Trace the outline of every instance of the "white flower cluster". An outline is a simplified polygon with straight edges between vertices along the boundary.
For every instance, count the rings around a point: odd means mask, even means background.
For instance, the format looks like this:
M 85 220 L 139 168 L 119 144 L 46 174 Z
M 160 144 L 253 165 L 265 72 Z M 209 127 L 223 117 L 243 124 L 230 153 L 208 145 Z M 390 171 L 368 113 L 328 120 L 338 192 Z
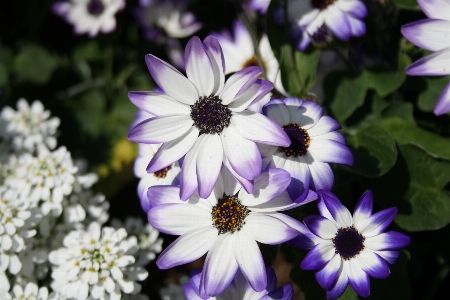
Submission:
M 3 108 L 0 112 L 0 299 L 36 299 L 43 300 L 88 299 L 149 299 L 140 293 L 141 287 L 136 281 L 141 281 L 148 276 L 145 265 L 155 258 L 155 254 L 161 251 L 162 241 L 157 230 L 137 219 L 127 219 L 124 226 L 118 221 L 114 222 L 115 228 L 103 226 L 109 219 L 109 203 L 102 194 L 95 194 L 91 187 L 98 181 L 97 175 L 87 172 L 87 163 L 82 160 L 74 161 L 69 151 L 63 146 L 57 148 L 56 135 L 60 120 L 56 117 L 52 117 L 40 101 L 36 100 L 30 106 L 25 99 L 20 99 L 17 104 L 17 111 L 10 107 Z

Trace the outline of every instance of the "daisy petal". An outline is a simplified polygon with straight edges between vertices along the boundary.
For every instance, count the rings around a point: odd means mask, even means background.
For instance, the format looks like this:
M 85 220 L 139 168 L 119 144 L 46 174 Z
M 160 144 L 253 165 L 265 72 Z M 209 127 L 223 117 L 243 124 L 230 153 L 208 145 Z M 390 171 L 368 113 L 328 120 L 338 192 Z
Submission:
M 273 84 L 266 80 L 259 79 L 249 87 L 246 91 L 235 98 L 228 106 L 229 109 L 234 112 L 240 112 L 248 108 L 249 104 L 254 104 L 254 107 L 260 106 L 262 107 L 262 103 L 257 104 L 258 101 L 263 101 L 262 98 L 273 88 Z M 251 111 L 255 111 L 254 109 Z
M 200 96 L 208 96 L 212 93 L 214 86 L 214 74 L 210 59 L 206 53 L 204 47 L 202 43 L 198 37 L 194 36 L 188 42 L 186 46 L 185 52 L 185 56 L 186 72 L 188 78 L 196 87 Z
M 285 104 L 282 100 L 278 99 L 274 99 L 269 102 L 263 109 L 265 115 L 276 122 L 281 126 L 291 123 L 289 111 Z
M 353 225 L 352 216 L 348 210 L 338 199 L 335 195 L 328 191 L 320 190 L 319 194 L 321 197 L 320 201 L 324 203 L 327 209 L 333 218 L 339 226 L 348 227 Z
M 450 48 L 450 41 L 446 37 L 450 36 L 450 21 L 434 19 L 426 19 L 415 22 L 402 26 L 401 31 L 404 36 L 412 43 L 419 47 L 433 52 L 440 51 L 446 48 Z
M 242 229 L 251 237 L 255 240 L 261 243 L 266 244 L 274 245 L 279 244 L 292 239 L 297 236 L 297 232 L 289 226 L 283 222 L 277 219 L 267 215 L 261 214 L 251 214 L 245 218 L 245 225 Z
M 394 264 L 400 256 L 401 252 L 399 251 L 376 251 L 376 253 L 390 264 Z
M 291 114 L 292 121 L 298 124 L 303 128 L 308 130 L 314 126 L 320 121 L 323 116 L 324 109 L 318 104 L 312 101 L 305 101 L 298 107 L 298 111 L 294 112 L 295 106 L 290 110 Z M 292 115 L 293 113 L 296 115 Z
M 334 174 L 329 164 L 317 161 L 316 162 L 308 152 L 307 155 L 304 157 L 306 162 L 308 163 L 311 174 L 311 179 L 310 185 L 313 189 L 317 191 L 322 189 L 325 190 L 332 190 L 334 183 Z
M 377 235 L 381 233 L 388 227 L 395 217 L 397 212 L 397 208 L 389 208 L 378 212 L 365 219 L 364 221 L 360 223 L 358 229 L 361 235 L 368 237 L 372 237 Z
M 136 91 L 134 92 L 129 92 L 128 96 L 131 102 L 140 109 L 146 112 L 155 116 L 159 116 L 173 114 L 183 114 L 190 115 L 190 107 L 180 102 L 165 94 L 161 93 L 140 91 Z
M 148 220 L 151 225 L 162 232 L 173 235 L 182 235 L 189 231 L 199 227 L 204 227 L 211 226 L 211 212 L 196 205 L 182 203 L 180 204 L 169 203 L 156 206 L 149 210 L 148 215 Z
M 211 226 L 196 228 L 180 236 L 161 253 L 156 262 L 157 266 L 161 269 L 168 269 L 173 267 L 191 262 L 199 258 L 207 252 L 214 244 L 217 239 L 218 233 L 217 229 Z
M 153 186 L 149 188 L 147 192 L 147 199 L 141 198 L 141 205 L 144 211 L 144 212 L 148 212 L 152 208 L 158 205 L 172 203 L 176 203 L 180 204 L 184 203 L 179 199 L 179 186 L 167 186 L 161 185 L 163 186 Z
M 308 165 L 304 161 L 304 159 L 291 156 L 287 158 L 284 168 L 291 174 L 291 180 L 287 190 L 291 198 L 295 202 L 302 202 L 309 193 L 310 181 L 310 171 Z
M 364 250 L 355 257 L 356 261 L 362 270 L 372 277 L 377 278 L 385 278 L 389 276 L 391 272 L 390 271 L 386 261 L 377 254 L 369 250 Z
M 436 104 L 433 112 L 438 116 L 439 116 L 446 113 L 450 111 L 450 82 L 444 89 L 440 95 Z
M 326 292 L 327 299 L 337 299 L 343 294 L 346 289 L 348 285 L 348 274 L 347 276 L 348 270 L 347 272 L 348 266 L 348 262 L 344 261 L 343 260 L 341 269 L 337 277 L 337 281 L 336 282 L 332 288 Z
M 231 167 L 237 174 L 248 180 L 252 180 L 260 174 L 262 165 L 261 157 L 258 149 L 255 143 L 244 138 L 237 132 L 234 127 L 229 126 L 222 131 L 221 135 L 223 149 Z
M 332 118 L 328 116 L 322 116 L 315 124 L 315 125 L 308 128 L 308 134 L 313 137 L 327 133 L 333 131 L 335 131 L 341 128 L 340 124 L 335 120 Z
M 205 135 L 200 135 L 197 140 L 193 147 L 188 151 L 183 160 L 180 176 L 180 197 L 182 200 L 186 200 L 190 198 L 194 193 L 197 189 L 198 185 L 197 180 L 196 163 L 197 157 L 197 153 L 200 145 Z
M 363 297 L 368 297 L 370 294 L 370 285 L 369 276 L 359 267 L 358 263 L 354 260 L 349 260 L 348 277 L 349 282 L 350 284 L 357 294 Z
M 195 143 L 198 137 L 199 131 L 196 127 L 192 126 L 187 132 L 178 138 L 174 140 L 164 143 L 158 150 L 150 162 L 146 169 L 148 173 L 153 173 L 158 171 L 170 165 L 184 156 L 192 147 Z
M 223 149 L 221 139 L 218 134 L 204 134 L 204 137 L 200 145 L 197 153 L 196 166 L 197 170 L 199 195 L 203 198 L 207 198 L 211 193 L 217 180 L 222 165 L 223 155 Z
M 450 22 L 450 16 L 448 15 L 448 11 L 450 11 L 450 5 L 447 1 L 425 0 L 418 0 L 418 3 L 424 13 L 431 19 L 438 19 L 449 20 Z
M 367 9 L 364 3 L 365 2 L 357 1 L 336 1 L 335 3 L 337 7 L 346 13 L 354 16 L 360 19 L 364 18 L 367 14 Z
M 304 202 L 300 203 L 293 202 L 287 191 L 286 191 L 281 194 L 275 198 L 270 201 L 257 205 L 255 205 L 251 206 L 251 210 L 255 212 L 273 212 L 282 211 L 294 208 L 299 206 L 303 204 L 303 203 Z
M 324 13 L 324 17 L 326 26 L 330 29 L 333 34 L 340 39 L 346 41 L 351 37 L 351 28 L 347 17 L 345 13 L 336 7 L 334 6 L 328 6 Z
M 381 250 L 395 250 L 406 247 L 410 242 L 411 239 L 407 236 L 399 232 L 393 231 L 388 231 L 390 232 L 383 233 L 373 237 L 367 238 L 364 242 L 364 246 L 372 250 L 378 251 Z
M 145 120 L 133 127 L 128 134 L 128 139 L 133 142 L 144 143 L 149 144 L 164 143 L 178 138 L 188 131 L 192 127 L 193 121 L 189 115 L 172 114 L 174 115 L 166 115 Z
M 271 145 L 287 147 L 291 142 L 289 138 L 282 128 L 274 121 L 260 114 L 247 110 L 233 114 L 230 123 L 241 136 L 252 141 Z
M 330 240 L 329 243 L 323 242 L 318 244 L 312 248 L 301 262 L 300 267 L 305 270 L 317 270 L 322 268 L 333 259 L 334 256 L 338 256 L 335 253 L 335 247 Z
M 219 97 L 222 101 L 222 105 L 227 105 L 233 102 L 235 98 L 246 92 L 249 87 L 255 83 L 258 78 L 262 73 L 262 68 L 255 66 L 251 67 L 248 67 L 244 69 L 233 74 L 225 83 L 224 89 L 220 92 Z
M 268 294 L 260 298 L 259 300 L 269 300 L 276 299 L 285 300 L 289 300 L 293 299 L 294 292 L 293 288 L 290 284 L 286 284 L 274 290 L 273 290 Z
M 242 230 L 232 235 L 233 237 L 233 250 L 234 256 L 242 272 L 252 288 L 256 291 L 262 291 L 267 285 L 267 278 L 263 259 L 260 251 L 256 241 L 249 236 Z
M 407 68 L 406 73 L 413 76 L 441 76 L 450 74 L 450 48 L 447 48 L 440 51 L 431 54 L 415 62 Z
M 263 106 L 267 104 L 270 101 L 271 93 L 269 93 L 273 88 L 274 87 L 273 83 L 267 80 L 263 80 L 259 79 L 254 83 L 254 85 L 258 85 L 259 89 L 256 96 L 251 103 L 247 106 L 247 110 L 250 110 L 259 113 L 263 113 Z
M 313 157 L 316 160 L 327 163 L 336 163 L 348 165 L 353 165 L 354 159 L 353 155 L 350 149 L 345 145 L 335 141 L 331 140 L 314 140 L 309 146 L 308 151 Z
M 233 176 L 244 188 L 246 192 L 250 194 L 253 193 L 254 185 L 252 180 L 245 179 L 245 178 L 236 173 L 236 172 L 230 164 L 228 159 L 225 156 L 223 164 L 227 169 Z
M 163 91 L 174 99 L 188 105 L 192 105 L 200 98 L 196 88 L 192 82 L 190 81 L 182 74 L 172 66 L 166 62 L 148 53 L 145 58 L 148 68 L 153 78 L 157 84 Z
M 340 256 L 339 255 L 335 255 L 322 269 L 315 274 L 315 276 L 318 282 L 321 287 L 327 290 L 331 288 L 336 281 L 338 275 L 341 268 L 342 260 Z
M 366 26 L 365 22 L 360 20 L 360 19 L 352 17 L 351 15 L 347 15 L 348 20 L 351 28 L 351 32 L 352 36 L 360 37 L 366 33 Z M 358 1 L 353 1 L 356 2 L 360 2 Z
M 304 220 L 304 222 L 311 231 L 316 235 L 324 239 L 330 239 L 330 240 L 336 236 L 338 229 L 338 228 L 334 222 L 322 216 L 307 216 Z
M 182 286 L 184 294 L 187 300 L 203 300 L 200 296 L 199 297 L 195 290 L 190 283 L 186 283 Z
M 314 136 L 314 140 L 333 140 L 345 145 L 346 143 L 346 139 L 344 135 L 336 131 L 332 131 L 324 134 Z
M 214 96 L 223 89 L 225 81 L 225 62 L 222 50 L 220 44 L 216 38 L 209 35 L 204 41 L 205 50 L 210 59 L 214 74 L 213 79 L 214 77 L 214 87 L 212 93 Z
M 203 297 L 202 292 L 203 290 L 207 296 L 215 296 L 223 292 L 224 289 L 231 283 L 238 268 L 238 265 L 233 255 L 233 246 L 230 234 L 224 234 L 217 237 L 215 242 L 210 249 L 205 261 L 200 286 L 200 296 Z
M 353 215 L 353 222 L 356 227 L 359 230 L 361 230 L 360 224 L 361 224 L 368 218 L 372 215 L 373 203 L 373 194 L 371 190 L 367 190 L 361 197 L 358 201 L 355 208 Z

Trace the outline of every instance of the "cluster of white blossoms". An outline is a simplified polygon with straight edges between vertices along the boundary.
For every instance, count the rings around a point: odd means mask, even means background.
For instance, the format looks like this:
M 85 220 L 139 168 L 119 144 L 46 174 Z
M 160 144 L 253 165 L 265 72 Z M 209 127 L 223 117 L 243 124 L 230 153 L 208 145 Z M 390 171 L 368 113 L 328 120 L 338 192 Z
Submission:
M 69 151 L 63 146 L 57 147 L 56 135 L 60 121 L 57 117 L 52 117 L 40 101 L 36 100 L 30 106 L 25 99 L 19 99 L 16 110 L 10 107 L 4 107 L 0 112 L 0 299 L 37 299 L 41 300 L 90 299 L 148 299 L 146 295 L 139 294 L 141 287 L 137 282 L 145 279 L 148 275 L 145 267 L 161 251 L 162 241 L 157 230 L 136 218 L 127 219 L 124 225 L 118 221 L 114 221 L 114 228 L 104 226 L 109 220 L 109 203 L 102 194 L 96 193 L 91 189 L 98 179 L 96 174 L 87 172 L 87 163 L 82 160 L 73 160 Z

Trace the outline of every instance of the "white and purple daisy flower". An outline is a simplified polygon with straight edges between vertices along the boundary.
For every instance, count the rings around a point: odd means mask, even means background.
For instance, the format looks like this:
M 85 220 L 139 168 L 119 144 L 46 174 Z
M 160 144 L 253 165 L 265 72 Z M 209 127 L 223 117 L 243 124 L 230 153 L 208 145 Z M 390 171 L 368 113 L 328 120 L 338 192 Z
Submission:
M 75 34 L 82 34 L 86 33 L 91 37 L 95 37 L 99 32 L 108 33 L 114 31 L 116 24 L 115 14 L 125 7 L 125 0 L 70 0 L 66 1 L 55 2 L 52 7 L 54 13 L 65 19 L 69 23 L 73 25 Z
M 202 269 L 194 269 L 191 273 L 191 277 L 190 282 L 183 285 L 183 289 L 187 300 L 199 300 L 206 299 L 213 300 L 217 299 L 224 300 L 267 300 L 272 299 L 291 300 L 293 296 L 293 289 L 291 285 L 287 284 L 276 289 L 277 284 L 277 280 L 275 272 L 271 267 L 266 267 L 267 284 L 264 290 L 258 292 L 252 289 L 245 277 L 240 270 L 237 271 L 233 280 L 227 288 L 217 297 L 201 298 L 200 295 L 200 283 L 202 275 Z
M 282 169 L 272 169 L 263 172 L 254 180 L 254 194 L 248 194 L 238 183 L 227 169 L 223 168 L 213 192 L 207 199 L 202 199 L 196 194 L 187 201 L 182 201 L 179 197 L 179 186 L 156 186 L 149 188 L 148 197 L 152 203 L 152 207 L 148 213 L 148 219 L 151 225 L 164 234 L 182 235 L 161 253 L 156 263 L 160 269 L 167 269 L 194 261 L 208 252 L 199 285 L 199 293 L 202 298 L 216 296 L 222 293 L 233 280 L 239 268 L 254 291 L 263 291 L 267 286 L 267 277 L 262 256 L 257 243 L 272 244 L 279 244 L 292 239 L 299 233 L 291 227 L 302 225 L 298 221 L 278 212 L 302 205 L 291 201 L 285 190 L 290 180 L 290 175 Z M 316 199 L 317 195 L 312 191 L 305 203 Z
M 300 50 L 304 51 L 311 42 L 321 45 L 328 42 L 334 36 L 341 40 L 347 41 L 353 36 L 359 37 L 365 34 L 366 28 L 365 24 L 362 20 L 367 14 L 367 9 L 363 1 L 359 0 L 325 0 L 295 1 L 291 0 L 289 3 L 289 20 L 294 22 L 294 37 L 297 41 L 297 46 Z M 283 20 L 281 8 L 275 16 L 278 19 Z M 299 12 L 303 15 L 293 15 Z
M 346 145 L 345 137 L 340 133 L 336 131 L 341 128 L 337 121 L 328 116 L 323 115 L 323 108 L 318 104 L 312 101 L 304 101 L 297 98 L 290 97 L 283 99 L 273 99 L 263 108 L 264 114 L 279 124 L 290 138 L 291 142 L 289 147 L 262 145 L 258 145 L 263 158 L 263 168 L 283 168 L 291 174 L 292 180 L 287 190 L 293 201 L 302 201 L 310 189 L 317 190 L 323 189 L 331 190 L 334 183 L 334 176 L 329 163 L 352 165 L 354 159 L 350 150 Z
M 265 69 L 267 79 L 274 83 L 275 88 L 282 94 L 287 95 L 282 84 L 279 64 L 271 48 L 267 34 L 263 34 L 258 44 L 259 52 L 262 62 L 259 62 L 255 52 L 255 49 L 252 38 L 248 30 L 241 22 L 236 20 L 233 26 L 233 35 L 232 37 L 228 31 L 223 31 L 220 33 L 214 35 L 219 41 L 222 47 L 225 59 L 226 71 L 227 74 L 239 71 L 249 66 L 255 66 L 262 65 Z
M 263 73 L 260 67 L 249 67 L 234 74 L 225 82 L 225 64 L 221 47 L 216 38 L 209 36 L 202 43 L 198 37 L 191 38 L 186 47 L 185 59 L 187 78 L 169 64 L 150 54 L 146 55 L 146 62 L 152 76 L 158 85 L 166 93 L 146 92 L 129 92 L 129 98 L 140 109 L 155 116 L 138 124 L 131 129 L 128 135 L 130 141 L 149 144 L 162 144 L 147 168 L 147 172 L 152 173 L 162 169 L 184 157 L 180 178 L 180 198 L 186 200 L 198 189 L 200 196 L 206 198 L 211 194 L 223 163 L 232 173 L 249 181 L 254 179 L 261 173 L 262 161 L 256 142 L 265 144 L 288 147 L 290 143 L 289 138 L 278 124 L 263 115 L 247 109 L 249 105 L 260 100 L 273 88 L 273 84 L 265 80 L 257 79 Z
M 370 190 L 361 197 L 356 205 L 353 216 L 333 193 L 321 190 L 319 194 L 320 198 L 318 205 L 321 216 L 309 216 L 304 219 L 304 223 L 311 232 L 302 238 L 295 238 L 291 243 L 302 248 L 312 248 L 300 264 L 301 268 L 307 270 L 316 270 L 316 278 L 318 282 L 327 292 L 327 299 L 337 299 L 345 290 L 349 283 L 360 296 L 367 297 L 370 293 L 370 285 L 369 276 L 376 278 L 384 278 L 390 275 L 389 264 L 393 264 L 400 254 L 399 250 L 410 243 L 410 238 L 399 232 L 385 230 L 393 220 L 397 212 L 397 208 L 388 208 L 372 215 L 373 201 L 373 196 Z M 304 228 L 298 227 L 299 231 L 304 232 Z
M 429 19 L 420 20 L 403 26 L 401 30 L 402 34 L 413 44 L 424 49 L 435 52 L 415 62 L 407 68 L 406 73 L 412 76 L 441 76 L 450 74 L 450 1 L 446 0 L 418 0 L 418 4 Z M 439 97 L 434 109 L 435 115 L 441 115 L 450 111 L 450 82 L 444 89 Z
M 248 6 L 254 10 L 258 11 L 263 14 L 264 14 L 267 12 L 270 2 L 270 0 L 250 0 L 248 4 Z

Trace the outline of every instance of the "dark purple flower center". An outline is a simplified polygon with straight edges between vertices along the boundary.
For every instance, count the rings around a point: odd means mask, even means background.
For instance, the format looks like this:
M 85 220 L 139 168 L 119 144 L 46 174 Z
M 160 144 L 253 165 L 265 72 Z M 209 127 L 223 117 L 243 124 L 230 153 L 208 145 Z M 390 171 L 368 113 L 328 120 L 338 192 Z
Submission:
M 166 167 L 153 173 L 154 176 L 158 178 L 164 178 L 166 177 L 168 172 L 171 168 L 171 166 L 167 166 L 169 167 Z
M 342 259 L 348 260 L 355 257 L 358 254 L 364 249 L 364 243 L 365 237 L 361 235 L 356 228 L 352 226 L 345 228 L 343 227 L 339 229 L 336 235 L 332 240 L 335 246 L 335 252 L 340 255 Z
M 241 204 L 240 200 L 235 196 L 230 196 L 224 195 L 222 198 L 218 199 L 218 204 L 212 208 L 212 212 L 211 214 L 213 222 L 213 226 L 219 230 L 219 234 L 223 234 L 229 232 L 233 233 L 240 230 L 245 223 L 244 221 L 246 217 L 250 212 L 245 206 Z
M 312 6 L 321 10 L 325 9 L 328 6 L 334 3 L 336 1 L 334 0 L 311 0 L 311 2 Z
M 313 45 L 319 48 L 323 48 L 329 45 L 333 40 L 333 35 L 329 28 L 325 25 L 323 25 L 315 31 L 313 35 L 310 36 Z
M 309 135 L 306 130 L 301 127 L 300 125 L 296 124 L 289 123 L 289 124 L 283 126 L 284 131 L 288 136 L 290 138 L 291 142 L 290 146 L 286 147 L 278 147 L 278 151 L 284 152 L 287 157 L 292 155 L 296 157 L 305 155 L 310 144 L 310 139 Z
M 221 133 L 224 128 L 229 126 L 231 117 L 231 110 L 225 105 L 223 105 L 221 100 L 216 96 L 200 97 L 194 105 L 191 105 L 191 111 L 190 115 L 193 121 L 195 126 L 200 130 L 200 134 L 208 134 Z
M 96 16 L 98 16 L 102 14 L 104 10 L 105 7 L 102 1 L 103 0 L 90 0 L 87 5 L 87 9 L 90 14 Z

